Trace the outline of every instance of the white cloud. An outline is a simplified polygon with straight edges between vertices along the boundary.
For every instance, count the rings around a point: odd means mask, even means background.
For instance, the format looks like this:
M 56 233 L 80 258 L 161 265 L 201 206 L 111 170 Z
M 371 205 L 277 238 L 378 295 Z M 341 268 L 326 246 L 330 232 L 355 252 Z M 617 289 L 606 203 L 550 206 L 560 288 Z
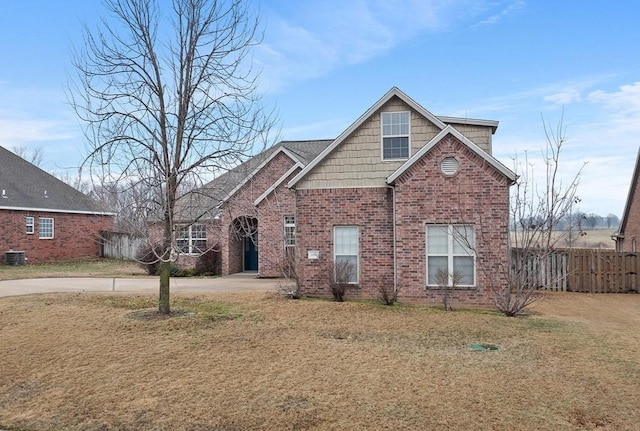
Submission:
M 266 9 L 267 24 L 265 40 L 257 49 L 255 60 L 262 70 L 262 81 L 266 91 L 274 92 L 290 83 L 316 78 L 344 65 L 358 64 L 388 52 L 401 43 L 412 39 L 421 34 L 443 31 L 482 17 L 488 13 L 503 16 L 521 7 L 522 1 L 499 2 L 496 7 L 495 2 L 471 0 L 454 0 L 445 2 L 432 0 L 401 0 L 394 2 L 382 0 L 356 0 L 352 1 L 328 0 L 321 2 L 297 2 L 290 5 L 285 16 Z
M 526 5 L 525 0 L 517 0 L 507 4 L 505 8 L 500 4 L 500 9 L 494 14 L 480 21 L 479 25 L 491 25 L 496 24 L 502 21 L 507 17 L 516 13 L 523 9 Z
M 561 105 L 565 105 L 573 103 L 577 103 L 582 101 L 581 90 L 578 88 L 568 88 L 560 92 L 550 95 L 544 97 L 544 100 L 556 104 Z
M 619 90 L 610 93 L 600 90 L 591 92 L 588 96 L 589 101 L 593 103 L 602 105 L 606 111 L 612 128 L 615 128 L 619 132 L 629 133 L 630 132 L 640 133 L 640 82 L 634 82 L 634 83 L 620 86 Z
M 10 148 L 16 145 L 71 139 L 74 137 L 74 133 L 70 130 L 69 125 L 54 120 L 36 119 L 18 119 L 4 116 L 0 111 L 0 145 L 6 148 Z

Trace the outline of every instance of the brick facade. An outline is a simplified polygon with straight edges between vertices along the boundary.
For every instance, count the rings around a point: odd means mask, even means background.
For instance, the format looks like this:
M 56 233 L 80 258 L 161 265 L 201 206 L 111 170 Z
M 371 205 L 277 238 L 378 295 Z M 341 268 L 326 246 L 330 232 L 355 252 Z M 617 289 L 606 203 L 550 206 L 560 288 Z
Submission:
M 476 286 L 472 288 L 457 288 L 452 295 L 452 303 L 466 306 L 485 307 L 492 305 L 491 282 L 497 287 L 505 281 L 503 269 L 508 266 L 508 224 L 509 184 L 507 179 L 457 140 L 451 137 L 444 139 L 395 182 L 398 285 L 398 297 L 400 301 L 438 305 L 443 302 L 439 288 L 426 287 L 426 224 L 469 224 L 474 225 L 476 262 Z M 441 173 L 440 164 L 445 157 L 455 157 L 459 164 L 458 174 L 446 176 Z
M 0 237 L 0 251 L 2 255 L 0 265 L 4 262 L 4 253 L 9 250 L 24 251 L 28 263 L 49 262 L 59 260 L 99 256 L 100 249 L 99 232 L 103 230 L 113 230 L 114 222 L 113 216 L 105 215 L 77 214 L 12 210 L 0 210 L 0 223 L 3 227 L 2 233 Z M 50 239 L 39 239 L 39 217 L 53 218 L 54 222 L 54 237 Z M 26 233 L 25 217 L 34 217 L 34 234 Z
M 640 149 L 637 156 L 636 162 L 626 203 L 619 230 L 616 235 L 616 251 L 623 252 L 636 252 L 640 251 L 640 192 L 639 188 L 640 178 Z
M 476 307 L 492 307 L 491 282 L 497 286 L 504 281 L 502 270 L 507 267 L 508 247 L 508 215 L 509 183 L 507 179 L 457 140 L 450 138 L 440 143 L 396 181 L 395 187 L 298 190 L 296 203 L 298 223 L 299 271 L 304 292 L 309 296 L 331 298 L 330 283 L 333 254 L 333 231 L 335 226 L 354 225 L 358 227 L 359 241 L 359 282 L 347 291 L 346 298 L 370 299 L 379 297 L 381 287 L 394 288 L 394 196 L 395 192 L 397 273 L 398 298 L 401 302 L 439 305 L 443 302 L 439 288 L 426 287 L 426 224 L 474 224 L 476 240 L 476 285 L 471 288 L 458 288 L 451 294 L 451 301 L 455 306 Z M 459 162 L 459 172 L 450 178 L 440 173 L 440 160 L 453 155 Z M 319 252 L 319 259 L 308 259 L 308 251 Z
M 217 227 L 208 227 L 208 241 L 220 244 L 223 275 L 243 271 L 243 239 L 234 228 L 236 220 L 254 220 L 257 225 L 258 239 L 258 274 L 263 277 L 281 277 L 285 257 L 284 236 L 284 215 L 294 215 L 296 223 L 296 270 L 304 295 L 331 298 L 334 257 L 334 232 L 337 226 L 357 226 L 358 242 L 358 279 L 346 292 L 346 299 L 370 299 L 379 297 L 382 289 L 392 291 L 396 287 L 399 301 L 437 305 L 442 303 L 441 292 L 437 287 L 427 286 L 426 230 L 429 224 L 461 224 L 473 226 L 475 236 L 473 281 L 469 287 L 457 287 L 450 297 L 454 306 L 483 307 L 492 306 L 492 286 L 499 288 L 505 281 L 503 276 L 508 264 L 508 243 L 509 187 L 516 176 L 491 156 L 491 137 L 498 123 L 493 121 L 445 118 L 447 123 L 454 123 L 478 140 L 478 144 L 451 125 L 447 125 L 394 88 L 375 104 L 336 140 L 326 142 L 324 149 L 307 158 L 305 166 L 288 151 L 276 152 L 259 170 L 246 173 L 251 177 L 223 201 Z M 409 160 L 382 160 L 381 112 L 410 112 Z M 452 156 L 457 162 L 456 173 L 442 174 L 441 161 Z M 288 171 L 290 179 L 282 178 Z
M 207 227 L 207 240 L 209 248 L 219 243 L 222 275 L 226 275 L 244 271 L 244 235 L 233 225 L 239 221 L 242 225 L 248 220 L 253 220 L 257 223 L 258 273 L 260 277 L 281 277 L 284 254 L 283 215 L 295 214 L 294 192 L 286 187 L 286 180 L 255 207 L 254 203 L 260 196 L 282 178 L 295 163 L 289 156 L 282 152 L 276 155 L 229 198 L 221 208 L 219 220 L 201 220 Z M 199 256 L 181 255 L 176 263 L 182 267 L 194 267 Z M 161 238 L 161 225 L 153 228 L 152 237 Z
M 392 189 L 385 187 L 379 188 L 359 188 L 298 190 L 296 200 L 298 225 L 297 230 L 299 261 L 299 272 L 303 289 L 307 295 L 328 298 L 332 296 L 329 283 L 332 277 L 333 247 L 333 232 L 335 226 L 354 225 L 358 227 L 359 243 L 359 282 L 347 291 L 346 298 L 354 298 L 369 299 L 377 297 L 380 288 L 384 286 L 393 286 L 393 218 Z M 308 251 L 319 251 L 319 259 L 308 259 Z

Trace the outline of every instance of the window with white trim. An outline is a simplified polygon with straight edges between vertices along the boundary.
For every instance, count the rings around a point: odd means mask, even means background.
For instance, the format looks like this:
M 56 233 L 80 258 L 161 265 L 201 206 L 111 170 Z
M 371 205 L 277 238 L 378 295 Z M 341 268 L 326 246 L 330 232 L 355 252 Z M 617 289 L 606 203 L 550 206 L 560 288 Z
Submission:
M 358 226 L 334 226 L 334 264 L 336 281 L 338 281 L 338 272 L 344 273 L 347 272 L 348 274 L 347 278 L 349 283 L 356 284 L 358 280 L 359 267 L 358 263 L 359 253 Z
M 34 217 L 30 216 L 26 216 L 25 219 L 26 230 L 26 234 L 34 234 L 35 232 L 35 221 Z
M 397 160 L 408 159 L 410 154 L 409 136 L 410 132 L 410 112 L 407 111 L 403 112 L 384 112 L 381 114 L 382 132 L 382 160 Z
M 296 232 L 295 215 L 285 215 L 283 220 L 284 232 L 284 244 L 285 248 L 295 247 L 296 243 L 296 239 L 295 236 Z
M 54 238 L 54 218 L 47 218 L 41 217 L 43 218 L 39 218 L 39 239 L 50 239 Z
M 207 250 L 207 239 L 206 226 L 203 224 L 194 224 L 190 225 L 177 225 L 177 233 L 176 240 L 177 246 L 181 253 L 190 254 L 200 254 Z
M 475 237 L 473 225 L 458 224 L 454 225 L 440 224 L 434 224 L 426 226 L 427 270 L 427 286 L 438 286 L 438 272 L 445 271 L 448 276 L 448 285 L 452 286 L 455 278 L 456 286 L 475 286 Z

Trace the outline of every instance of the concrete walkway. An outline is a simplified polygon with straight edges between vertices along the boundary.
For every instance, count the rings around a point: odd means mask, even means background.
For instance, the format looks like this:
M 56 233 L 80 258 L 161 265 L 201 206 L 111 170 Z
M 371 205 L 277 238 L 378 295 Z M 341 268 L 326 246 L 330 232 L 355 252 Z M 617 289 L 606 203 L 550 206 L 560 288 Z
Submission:
M 10 280 L 0 281 L 0 297 L 41 293 L 68 292 L 158 292 L 159 282 L 157 277 L 145 277 L 143 278 L 51 278 Z M 170 286 L 172 292 L 211 292 L 234 291 L 262 291 L 275 290 L 279 282 L 279 279 L 258 279 L 254 273 L 240 273 L 222 277 L 205 279 L 197 278 L 172 278 Z

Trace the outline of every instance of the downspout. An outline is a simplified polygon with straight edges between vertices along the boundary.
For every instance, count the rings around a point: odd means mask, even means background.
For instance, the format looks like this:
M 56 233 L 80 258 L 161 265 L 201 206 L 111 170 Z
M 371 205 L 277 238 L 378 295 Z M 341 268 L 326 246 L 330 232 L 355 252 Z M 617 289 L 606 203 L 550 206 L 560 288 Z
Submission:
M 396 217 L 396 200 L 395 187 L 392 185 L 388 185 L 392 191 L 392 212 L 393 234 L 393 272 L 394 296 L 397 300 L 398 288 L 397 260 L 397 240 Z

